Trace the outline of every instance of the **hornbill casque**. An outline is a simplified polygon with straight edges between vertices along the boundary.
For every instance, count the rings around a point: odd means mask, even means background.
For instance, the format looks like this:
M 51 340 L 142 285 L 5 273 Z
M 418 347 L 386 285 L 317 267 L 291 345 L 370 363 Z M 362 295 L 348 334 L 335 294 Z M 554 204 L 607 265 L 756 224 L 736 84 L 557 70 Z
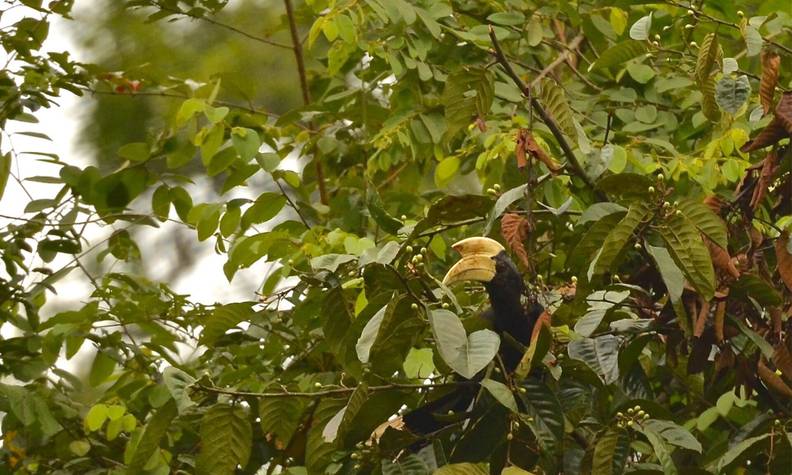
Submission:
M 491 306 L 480 315 L 501 338 L 500 347 L 498 353 L 508 374 L 512 373 L 522 360 L 523 352 L 510 342 L 506 335 L 527 348 L 537 321 L 544 311 L 543 307 L 534 301 L 524 304 L 522 298 L 526 290 L 522 276 L 502 245 L 495 240 L 485 237 L 472 237 L 460 241 L 452 246 L 462 257 L 451 267 L 443 279 L 443 284 L 448 286 L 465 281 L 477 281 L 482 282 L 488 294 Z M 424 436 L 437 432 L 449 424 L 446 416 L 449 412 L 460 413 L 468 410 L 480 387 L 477 383 L 462 386 L 447 394 L 405 414 L 402 418 L 405 428 L 415 435 Z M 479 381 L 484 378 L 483 370 L 473 380 Z

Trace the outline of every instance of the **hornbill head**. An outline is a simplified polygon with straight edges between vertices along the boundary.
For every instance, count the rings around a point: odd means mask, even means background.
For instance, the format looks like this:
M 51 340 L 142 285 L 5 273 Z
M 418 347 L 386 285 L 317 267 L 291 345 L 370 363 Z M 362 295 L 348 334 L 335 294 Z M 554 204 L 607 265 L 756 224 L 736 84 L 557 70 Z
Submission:
M 458 242 L 452 246 L 461 255 L 461 259 L 450 268 L 443 280 L 443 284 L 448 285 L 469 280 L 482 282 L 486 288 L 492 308 L 481 316 L 491 322 L 498 333 L 507 333 L 525 347 L 529 344 L 536 321 L 544 310 L 542 306 L 536 303 L 524 305 L 521 297 L 525 294 L 525 287 L 522 276 L 502 245 L 493 239 L 479 236 L 468 238 Z M 512 348 L 501 348 L 508 369 L 514 369 L 523 354 Z

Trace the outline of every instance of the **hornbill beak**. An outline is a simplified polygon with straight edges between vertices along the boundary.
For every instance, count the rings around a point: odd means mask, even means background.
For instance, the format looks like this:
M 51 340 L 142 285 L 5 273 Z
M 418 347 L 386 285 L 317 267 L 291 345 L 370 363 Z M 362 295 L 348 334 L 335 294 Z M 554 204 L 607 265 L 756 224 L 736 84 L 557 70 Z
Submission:
M 490 238 L 478 236 L 464 239 L 451 246 L 463 257 L 451 267 L 445 276 L 442 283 L 447 286 L 460 281 L 471 280 L 483 282 L 490 282 L 496 274 L 496 265 L 493 258 L 505 250 L 501 244 Z

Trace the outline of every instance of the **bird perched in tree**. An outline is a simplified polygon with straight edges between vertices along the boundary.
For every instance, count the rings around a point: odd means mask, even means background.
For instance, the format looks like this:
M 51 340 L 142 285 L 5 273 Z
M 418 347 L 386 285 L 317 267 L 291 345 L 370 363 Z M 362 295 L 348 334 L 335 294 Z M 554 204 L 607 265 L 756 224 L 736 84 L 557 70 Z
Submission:
M 526 289 L 521 275 L 501 244 L 494 240 L 486 237 L 472 237 L 460 241 L 452 246 L 461 255 L 461 259 L 450 268 L 443 280 L 444 286 L 466 281 L 478 281 L 483 283 L 489 297 L 491 307 L 480 315 L 501 338 L 499 354 L 508 373 L 512 373 L 518 366 L 523 356 L 523 348 L 529 346 L 536 322 L 544 311 L 543 307 L 535 302 L 524 304 L 522 299 Z M 480 387 L 476 384 L 463 386 L 402 416 L 404 424 L 413 434 L 426 435 L 437 431 L 449 424 L 443 417 L 450 411 L 456 413 L 468 410 Z M 479 374 L 473 380 L 483 379 L 483 374 Z

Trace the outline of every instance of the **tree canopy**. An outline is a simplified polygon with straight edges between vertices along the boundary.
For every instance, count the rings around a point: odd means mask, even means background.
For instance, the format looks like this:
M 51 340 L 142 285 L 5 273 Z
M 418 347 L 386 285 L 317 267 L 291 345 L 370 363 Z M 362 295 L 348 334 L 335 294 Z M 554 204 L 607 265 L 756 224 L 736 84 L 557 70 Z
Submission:
M 94 17 L 77 16 L 71 0 L 8 0 L 0 4 L 0 42 L 7 56 L 0 78 L 0 195 L 29 183 L 48 184 L 50 197 L 30 196 L 23 214 L 0 216 L 0 276 L 1 473 L 116 474 L 207 473 L 326 474 L 789 473 L 792 466 L 792 192 L 792 4 L 787 0 L 752 1 L 526 0 L 126 0 L 101 4 Z M 452 243 L 469 236 L 489 236 L 503 243 L 523 274 L 530 293 L 547 309 L 514 374 L 504 374 L 496 356 L 500 339 L 480 338 L 486 295 L 479 285 L 445 287 L 441 278 L 457 258 Z M 247 300 L 209 304 L 153 279 L 149 270 L 164 251 L 141 240 L 144 233 L 173 241 L 166 224 L 214 247 L 223 268 L 173 268 L 178 272 L 222 272 L 232 289 L 237 273 L 265 261 L 273 265 Z M 22 137 L 48 141 L 36 117 L 68 94 L 93 105 L 80 140 L 96 154 L 93 165 L 62 154 L 13 146 Z M 449 427 L 420 441 L 394 418 L 459 385 L 481 370 L 485 375 L 469 414 L 447 414 Z M 81 275 L 93 288 L 69 309 L 53 305 L 67 275 Z M 46 39 L 56 18 L 83 36 L 81 51 L 60 51 Z M 38 161 L 57 173 L 22 177 L 17 165 Z

